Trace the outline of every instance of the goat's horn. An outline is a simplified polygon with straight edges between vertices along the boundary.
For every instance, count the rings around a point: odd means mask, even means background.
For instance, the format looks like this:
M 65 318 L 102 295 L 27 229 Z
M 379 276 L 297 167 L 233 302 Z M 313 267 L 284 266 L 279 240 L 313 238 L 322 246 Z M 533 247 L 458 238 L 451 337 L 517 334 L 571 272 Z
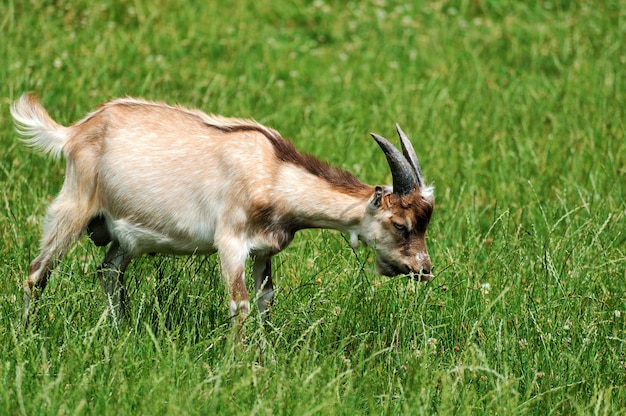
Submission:
M 385 154 L 392 174 L 393 184 L 393 193 L 400 195 L 405 195 L 413 191 L 416 185 L 419 183 L 414 168 L 398 149 L 385 138 L 374 133 L 370 133 L 379 145 Z
M 396 122 L 396 127 L 398 134 L 400 138 L 402 150 L 405 157 L 411 165 L 416 174 L 417 178 L 417 183 L 420 188 L 423 187 L 424 183 L 420 165 L 414 149 L 410 140 L 397 123 Z

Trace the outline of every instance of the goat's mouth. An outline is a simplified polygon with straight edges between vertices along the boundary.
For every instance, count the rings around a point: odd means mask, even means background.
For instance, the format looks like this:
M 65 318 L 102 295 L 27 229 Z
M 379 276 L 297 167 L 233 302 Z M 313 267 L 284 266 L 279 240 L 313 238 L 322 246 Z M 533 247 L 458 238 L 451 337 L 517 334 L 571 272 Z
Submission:
M 412 271 L 409 267 L 403 265 L 401 266 L 396 265 L 382 258 L 377 258 L 377 270 L 379 274 L 390 277 L 400 276 L 401 275 L 409 277 L 417 281 L 427 281 L 432 279 L 433 275 L 424 271 L 416 272 Z
M 419 272 L 421 273 L 412 273 L 411 276 L 414 280 L 421 281 L 423 282 L 431 280 L 433 277 L 433 275 L 429 273 L 428 274 L 424 272 Z

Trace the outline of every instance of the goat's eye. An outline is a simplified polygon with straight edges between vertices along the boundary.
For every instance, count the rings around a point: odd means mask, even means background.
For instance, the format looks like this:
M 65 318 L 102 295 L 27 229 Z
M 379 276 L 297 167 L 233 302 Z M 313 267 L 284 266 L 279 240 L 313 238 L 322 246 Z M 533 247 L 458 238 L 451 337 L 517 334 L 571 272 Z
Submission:
M 398 223 L 393 223 L 395 229 L 399 231 L 405 233 L 407 229 L 405 225 Z

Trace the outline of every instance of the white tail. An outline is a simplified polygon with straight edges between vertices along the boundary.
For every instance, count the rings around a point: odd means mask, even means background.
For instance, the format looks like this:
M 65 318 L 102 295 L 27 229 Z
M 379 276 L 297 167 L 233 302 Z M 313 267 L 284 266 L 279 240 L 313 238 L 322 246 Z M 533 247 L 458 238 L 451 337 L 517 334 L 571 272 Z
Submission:
M 52 155 L 56 158 L 60 157 L 64 146 L 69 137 L 67 128 L 61 126 L 51 119 L 43 107 L 31 95 L 25 94 L 11 106 L 11 114 L 14 119 L 18 133 L 23 136 L 26 144 L 39 150 Z

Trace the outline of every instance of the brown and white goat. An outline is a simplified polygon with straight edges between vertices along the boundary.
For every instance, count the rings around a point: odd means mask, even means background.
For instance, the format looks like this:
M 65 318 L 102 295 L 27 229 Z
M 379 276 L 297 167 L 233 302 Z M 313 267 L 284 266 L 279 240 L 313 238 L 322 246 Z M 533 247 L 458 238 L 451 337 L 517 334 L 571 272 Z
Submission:
M 249 297 L 244 280 L 246 259 L 251 256 L 259 311 L 263 316 L 273 300 L 271 258 L 289 244 L 298 230 L 309 228 L 335 229 L 349 234 L 353 246 L 358 246 L 359 240 L 376 250 L 378 271 L 387 276 L 410 274 L 424 281 L 431 277 L 431 264 L 424 239 L 433 209 L 433 190 L 424 183 L 419 163 L 409 139 L 397 125 L 402 152 L 381 136 L 371 134 L 386 155 L 393 179 L 393 187 L 365 185 L 350 173 L 332 167 L 300 152 L 277 132 L 254 121 L 210 115 L 194 110 L 130 98 L 111 100 L 70 127 L 61 126 L 52 119 L 33 95 L 25 94 L 12 105 L 11 112 L 18 130 L 28 144 L 58 157 L 63 152 L 67 162 L 65 180 L 60 192 L 47 211 L 40 252 L 30 265 L 28 278 L 23 285 L 25 296 L 24 317 L 27 322 L 32 304 L 45 287 L 51 270 L 71 245 L 86 231 L 97 246 L 110 245 L 98 273 L 114 316 L 121 319 L 125 316 L 124 272 L 132 258 L 144 253 L 193 254 L 219 253 L 222 273 L 230 295 L 230 313 L 235 321 L 242 321 L 250 310 Z

